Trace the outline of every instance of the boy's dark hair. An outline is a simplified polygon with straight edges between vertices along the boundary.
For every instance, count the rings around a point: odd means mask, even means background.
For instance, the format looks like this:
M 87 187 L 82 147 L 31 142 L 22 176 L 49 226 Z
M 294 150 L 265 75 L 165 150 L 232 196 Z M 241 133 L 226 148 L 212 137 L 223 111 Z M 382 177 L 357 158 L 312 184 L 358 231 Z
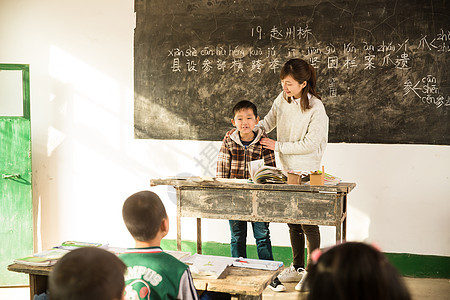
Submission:
M 364 243 L 354 242 L 347 242 L 342 244 L 332 247 L 321 255 L 316 263 L 312 265 L 305 280 L 305 285 L 310 290 L 307 300 L 313 300 L 411 300 L 407 287 L 395 268 L 382 253 L 373 247 Z
M 73 300 L 77 299 L 92 300 L 103 300 L 122 299 L 124 288 L 124 274 L 127 266 L 114 254 L 102 249 L 89 247 L 74 250 L 63 256 L 54 267 L 49 276 L 49 298 L 52 300 Z
M 135 240 L 144 242 L 153 239 L 159 231 L 163 219 L 167 218 L 166 210 L 158 195 L 150 191 L 142 191 L 134 194 L 127 198 L 123 205 L 122 214 L 125 225 Z
M 232 110 L 233 115 L 232 117 L 234 118 L 237 112 L 243 109 L 252 109 L 252 110 L 254 114 L 255 118 L 259 115 L 257 113 L 257 109 L 256 105 L 251 102 L 246 100 L 242 100 L 235 105 Z

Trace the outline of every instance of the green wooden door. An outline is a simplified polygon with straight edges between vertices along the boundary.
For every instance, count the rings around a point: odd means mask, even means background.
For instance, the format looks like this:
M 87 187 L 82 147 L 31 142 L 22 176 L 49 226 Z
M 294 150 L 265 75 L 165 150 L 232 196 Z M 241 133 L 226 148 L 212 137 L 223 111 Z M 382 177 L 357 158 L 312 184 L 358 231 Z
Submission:
M 0 110 L 0 147 L 0 267 L 0 286 L 15 286 L 28 284 L 28 275 L 10 272 L 6 268 L 16 258 L 31 255 L 33 251 L 33 230 L 31 170 L 31 141 L 30 108 L 29 77 L 29 65 L 0 64 Z M 12 115 L 4 111 L 5 103 L 15 101 L 15 99 L 9 99 L 10 95 L 15 95 L 19 93 L 21 99 L 17 99 L 22 112 Z M 5 91 L 20 88 L 20 91 Z M 18 80 L 13 79 L 19 75 Z

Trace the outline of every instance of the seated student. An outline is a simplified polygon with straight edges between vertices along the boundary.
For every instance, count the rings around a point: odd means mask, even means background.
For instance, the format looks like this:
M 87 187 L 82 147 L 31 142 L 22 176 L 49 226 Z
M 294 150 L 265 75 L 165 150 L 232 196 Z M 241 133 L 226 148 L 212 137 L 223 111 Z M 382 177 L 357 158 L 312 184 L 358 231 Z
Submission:
M 246 179 L 250 177 L 248 166 L 250 161 L 255 160 L 264 159 L 264 165 L 275 166 L 275 156 L 273 150 L 265 149 L 260 143 L 261 137 L 267 137 L 262 129 L 255 127 L 259 120 L 256 107 L 252 102 L 243 100 L 237 103 L 232 110 L 233 118 L 231 121 L 236 128 L 226 133 L 220 150 L 218 155 L 217 164 L 216 177 L 221 178 L 231 178 Z M 256 241 L 257 251 L 259 259 L 268 260 L 273 260 L 272 248 L 270 239 L 269 222 L 252 222 L 253 233 Z M 246 249 L 247 221 L 229 220 L 231 235 L 231 240 L 230 244 L 232 257 L 247 257 Z M 277 291 L 283 291 L 286 289 L 277 278 L 269 287 Z
M 169 221 L 163 204 L 158 195 L 150 191 L 142 191 L 132 195 L 126 199 L 122 211 L 123 219 L 125 224 L 135 241 L 136 247 L 129 249 L 124 253 L 119 256 L 127 266 L 127 273 L 125 277 L 125 299 L 199 299 L 188 266 L 169 254 L 164 252 L 160 247 L 160 243 L 163 237 L 167 235 L 169 228 Z
M 54 267 L 49 276 L 49 300 L 76 300 L 80 299 L 87 300 L 118 300 L 123 299 L 124 285 L 124 275 L 126 268 L 125 264 L 115 255 L 105 250 L 97 248 L 87 247 L 74 250 L 68 253 L 61 258 Z
M 411 298 L 404 282 L 395 268 L 380 251 L 369 245 L 357 242 L 348 242 L 332 247 L 322 253 L 317 249 L 312 255 L 313 263 L 307 275 L 303 286 L 303 290 L 309 289 L 307 300 L 410 300 Z

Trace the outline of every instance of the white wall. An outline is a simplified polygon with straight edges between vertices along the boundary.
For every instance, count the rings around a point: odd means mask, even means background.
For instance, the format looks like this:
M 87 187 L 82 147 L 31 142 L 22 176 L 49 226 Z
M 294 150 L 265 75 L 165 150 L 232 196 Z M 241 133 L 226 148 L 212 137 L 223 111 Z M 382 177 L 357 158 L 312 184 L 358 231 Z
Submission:
M 213 175 L 216 155 L 220 142 L 133 140 L 133 49 L 134 5 L 132 0 L 86 0 L 72 1 L 50 0 L 1 0 L 0 5 L 0 63 L 30 63 L 33 173 L 33 195 L 35 204 L 37 249 L 50 247 L 68 239 L 88 241 L 105 241 L 117 246 L 131 246 L 132 242 L 121 220 L 121 205 L 126 197 L 139 190 L 149 189 L 149 179 L 182 174 Z M 450 255 L 450 215 L 450 180 L 447 170 L 450 166 L 450 146 L 405 145 L 329 144 L 323 162 L 328 172 L 359 184 L 349 196 L 348 239 L 376 242 L 387 252 L 403 252 L 421 254 Z M 205 220 L 203 226 L 203 240 L 208 241 L 228 242 L 229 237 L 227 221 Z M 175 240 L 175 197 L 172 187 L 152 187 L 164 200 L 171 219 L 172 229 L 168 237 Z M 290 246 L 286 224 L 271 224 L 273 245 Z M 195 240 L 193 220 L 183 219 L 183 238 Z M 334 238 L 334 229 L 322 227 L 322 246 L 332 245 Z

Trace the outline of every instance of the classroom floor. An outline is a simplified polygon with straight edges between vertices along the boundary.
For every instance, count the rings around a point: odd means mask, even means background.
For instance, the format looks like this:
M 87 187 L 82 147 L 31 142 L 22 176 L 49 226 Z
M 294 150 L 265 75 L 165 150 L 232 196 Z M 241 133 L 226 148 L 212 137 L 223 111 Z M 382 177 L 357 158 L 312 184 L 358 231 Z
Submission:
M 450 280 L 448 279 L 409 278 L 404 278 L 409 288 L 412 295 L 412 300 L 432 299 L 433 300 L 450 300 Z M 287 291 L 282 293 L 276 293 L 268 288 L 263 292 L 263 300 L 275 299 L 294 300 L 306 300 L 306 296 L 294 290 L 295 283 L 291 283 L 286 285 Z M 0 300 L 25 300 L 29 299 L 29 288 L 0 288 Z
M 405 278 L 406 283 L 412 296 L 412 300 L 421 300 L 425 299 L 440 300 L 450 300 L 450 279 L 440 279 L 418 278 Z M 268 288 L 264 291 L 263 296 L 263 300 L 275 299 L 292 300 L 306 300 L 306 295 L 298 292 L 294 290 L 296 283 L 287 283 L 285 285 L 288 291 L 281 293 L 274 292 Z

